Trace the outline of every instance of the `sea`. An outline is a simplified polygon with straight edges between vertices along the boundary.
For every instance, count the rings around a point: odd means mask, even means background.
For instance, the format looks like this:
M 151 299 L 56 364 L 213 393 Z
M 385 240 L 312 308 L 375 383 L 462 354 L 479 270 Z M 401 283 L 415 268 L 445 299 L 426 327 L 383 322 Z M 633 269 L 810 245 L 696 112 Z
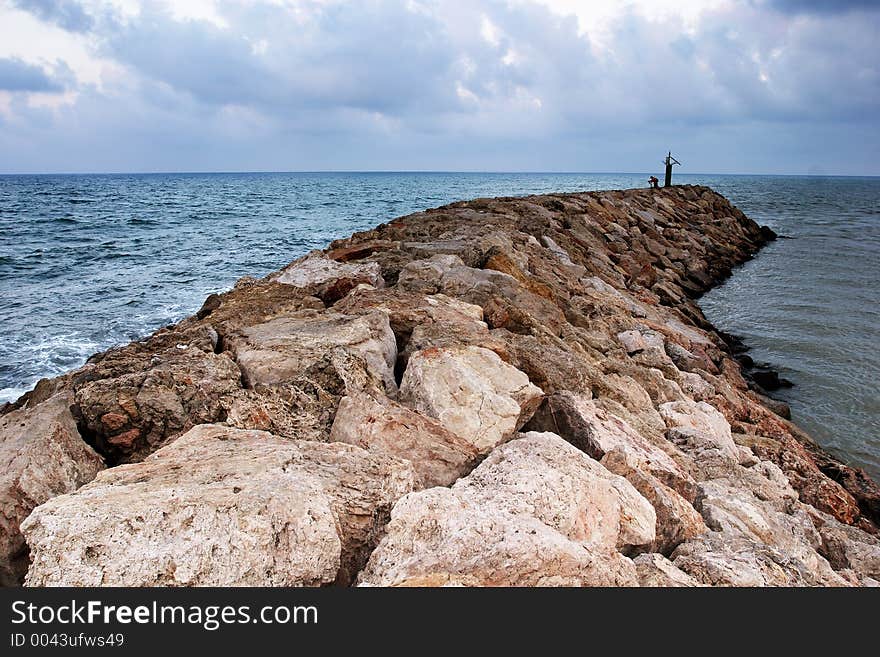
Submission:
M 81 365 L 91 354 L 144 336 L 197 310 L 208 294 L 229 289 L 240 276 L 263 276 L 310 250 L 326 246 L 329 241 L 412 212 L 469 198 L 646 187 L 648 174 L 512 173 L 226 173 L 66 175 L 0 175 L 0 402 L 16 399 L 39 380 Z M 862 467 L 880 481 L 880 178 L 677 174 L 674 182 L 707 185 L 724 195 L 757 222 L 768 225 L 781 236 L 699 301 L 706 315 L 718 328 L 742 337 L 756 362 L 770 364 L 795 385 L 774 394 L 791 405 L 794 420 L 844 462 Z

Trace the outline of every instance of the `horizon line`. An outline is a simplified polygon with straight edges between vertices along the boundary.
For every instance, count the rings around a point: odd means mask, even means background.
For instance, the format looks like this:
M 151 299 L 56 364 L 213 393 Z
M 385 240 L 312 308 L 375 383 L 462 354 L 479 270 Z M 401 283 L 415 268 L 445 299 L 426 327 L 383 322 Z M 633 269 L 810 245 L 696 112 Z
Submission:
M 657 171 L 578 171 L 556 170 L 503 170 L 401 169 L 362 169 L 270 170 L 227 170 L 149 171 L 46 171 L 0 172 L 0 177 L 23 176 L 103 176 L 126 175 L 140 176 L 157 175 L 249 175 L 272 174 L 464 174 L 487 175 L 652 175 Z M 828 178 L 879 178 L 880 174 L 828 173 L 761 173 L 749 172 L 745 173 L 715 172 L 676 172 L 674 176 L 756 176 L 779 177 Z

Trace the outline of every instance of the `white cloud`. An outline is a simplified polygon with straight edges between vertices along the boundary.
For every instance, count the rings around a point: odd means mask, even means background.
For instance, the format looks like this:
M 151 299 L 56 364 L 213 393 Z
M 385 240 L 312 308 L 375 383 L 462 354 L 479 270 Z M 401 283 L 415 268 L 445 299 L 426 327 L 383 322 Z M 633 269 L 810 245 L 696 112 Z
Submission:
M 91 38 L 85 35 L 67 31 L 55 25 L 42 21 L 28 12 L 0 4 L 0 57 L 16 57 L 35 64 L 44 64 L 62 60 L 75 72 L 77 79 L 86 84 L 100 84 L 103 68 L 112 64 L 94 55 Z
M 486 14 L 481 15 L 481 28 L 480 32 L 483 39 L 491 46 L 496 47 L 500 45 L 501 37 L 499 29 Z

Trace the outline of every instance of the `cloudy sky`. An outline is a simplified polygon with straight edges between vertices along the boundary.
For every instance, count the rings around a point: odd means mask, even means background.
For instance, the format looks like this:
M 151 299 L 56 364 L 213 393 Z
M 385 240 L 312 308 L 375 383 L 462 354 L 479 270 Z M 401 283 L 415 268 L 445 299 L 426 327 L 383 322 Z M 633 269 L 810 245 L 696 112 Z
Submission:
M 588 1 L 566 0 L 274 0 L 270 1 L 0 0 L 0 172 L 359 170 L 649 171 L 669 147 L 685 163 L 684 172 L 880 174 L 880 3 L 868 0 L 710 0 Z

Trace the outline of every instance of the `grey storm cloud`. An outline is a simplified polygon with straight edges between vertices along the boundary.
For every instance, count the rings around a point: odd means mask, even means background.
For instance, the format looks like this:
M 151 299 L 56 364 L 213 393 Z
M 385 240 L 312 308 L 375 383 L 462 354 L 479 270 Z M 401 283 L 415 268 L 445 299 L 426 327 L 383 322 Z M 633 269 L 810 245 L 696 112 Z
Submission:
M 48 75 L 42 67 L 30 64 L 15 58 L 0 58 L 0 90 L 15 92 L 57 92 L 63 90 L 63 85 Z
M 879 12 L 852 11 L 875 3 L 841 2 L 835 12 L 808 0 L 746 1 L 703 12 L 694 27 L 676 17 L 650 19 L 634 10 L 623 10 L 608 25 L 604 44 L 593 43 L 574 17 L 554 13 L 539 3 L 449 0 L 304 3 L 308 11 L 296 12 L 284 4 L 223 2 L 216 5 L 225 25 L 203 20 L 181 20 L 157 3 L 143 3 L 138 14 L 121 19 L 110 5 L 20 0 L 17 5 L 40 19 L 73 32 L 86 33 L 96 56 L 119 65 L 126 74 L 102 86 L 78 85 L 76 102 L 49 112 L 14 100 L 15 133 L 0 113 L 0 148 L 19 148 L 28 157 L 49 159 L 64 143 L 94 159 L 93 169 L 266 168 L 480 168 L 621 169 L 637 167 L 641 152 L 674 143 L 730 144 L 722 159 L 706 151 L 704 168 L 725 171 L 733 151 L 745 163 L 750 148 L 764 170 L 790 168 L 812 158 L 812 144 L 830 145 L 839 161 L 880 170 L 877 153 L 880 101 Z M 75 86 L 50 77 L 42 69 L 17 62 L 18 74 L 0 72 L 0 86 L 9 78 L 48 91 Z

